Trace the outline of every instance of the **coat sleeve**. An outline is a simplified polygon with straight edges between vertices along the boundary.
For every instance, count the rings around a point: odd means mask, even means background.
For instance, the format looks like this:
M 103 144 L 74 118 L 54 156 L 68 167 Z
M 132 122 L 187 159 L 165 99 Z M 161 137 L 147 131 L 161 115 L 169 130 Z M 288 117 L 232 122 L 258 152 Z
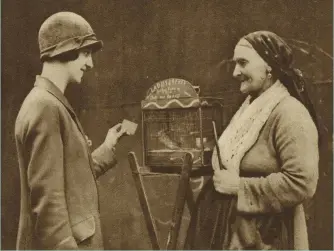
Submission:
M 110 149 L 106 147 L 106 146 L 102 144 L 96 149 L 92 152 L 93 166 L 95 173 L 96 177 L 98 177 L 102 175 L 117 164 L 117 163 L 116 155 L 114 149 Z
M 30 199 L 32 214 L 32 228 L 36 237 L 40 249 L 78 249 L 77 244 L 72 234 L 65 195 L 65 181 L 63 159 L 63 146 L 59 122 L 59 115 L 56 107 L 51 104 L 39 104 L 35 107 L 31 107 L 32 111 L 29 115 L 28 124 L 25 128 L 23 140 L 24 148 L 28 156 L 27 165 L 27 171 L 28 183 L 30 190 Z
M 295 206 L 301 203 L 306 199 L 311 198 L 314 194 L 316 189 L 318 178 L 318 163 L 319 159 L 318 140 L 318 135 L 317 130 L 307 110 L 303 107 L 294 111 L 282 111 L 278 114 L 273 131 L 273 139 L 274 145 L 279 162 L 282 166 L 280 172 L 271 174 L 266 177 L 258 178 L 241 178 L 240 187 L 239 186 L 237 208 L 239 212 L 251 214 L 277 212 L 281 212 L 286 208 Z

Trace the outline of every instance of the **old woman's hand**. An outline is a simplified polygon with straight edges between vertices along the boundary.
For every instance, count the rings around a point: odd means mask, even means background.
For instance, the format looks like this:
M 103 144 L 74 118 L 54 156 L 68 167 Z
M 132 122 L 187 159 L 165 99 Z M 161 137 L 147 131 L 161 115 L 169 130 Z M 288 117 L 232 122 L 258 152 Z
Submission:
M 237 195 L 239 189 L 240 179 L 240 178 L 237 172 L 232 170 L 215 170 L 213 177 L 213 181 L 216 191 L 220 192 L 220 193 L 232 195 Z

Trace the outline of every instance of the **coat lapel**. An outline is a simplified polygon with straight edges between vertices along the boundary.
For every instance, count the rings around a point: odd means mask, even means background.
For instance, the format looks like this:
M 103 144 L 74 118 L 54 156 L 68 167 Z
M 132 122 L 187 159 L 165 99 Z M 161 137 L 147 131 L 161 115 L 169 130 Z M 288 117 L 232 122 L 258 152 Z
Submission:
M 46 78 L 40 76 L 36 76 L 36 80 L 34 86 L 45 89 L 47 91 L 54 96 L 66 107 L 70 114 L 72 118 L 75 122 L 76 123 L 78 128 L 85 138 L 85 134 L 80 122 L 77 117 L 72 107 L 65 96 L 64 95 L 55 84 L 54 84 L 49 80 Z
M 40 76 L 36 76 L 36 80 L 34 86 L 40 88 L 41 88 L 47 91 L 54 96 L 66 107 L 70 114 L 72 118 L 75 122 L 78 128 L 85 140 L 86 140 L 86 134 L 85 134 L 80 122 L 75 113 L 72 107 L 65 96 L 64 95 L 56 85 L 46 78 Z M 93 176 L 96 178 L 95 171 L 94 173 L 93 166 L 93 162 L 92 157 L 87 143 L 86 145 L 86 149 L 88 153 L 88 157 L 91 169 L 92 169 Z

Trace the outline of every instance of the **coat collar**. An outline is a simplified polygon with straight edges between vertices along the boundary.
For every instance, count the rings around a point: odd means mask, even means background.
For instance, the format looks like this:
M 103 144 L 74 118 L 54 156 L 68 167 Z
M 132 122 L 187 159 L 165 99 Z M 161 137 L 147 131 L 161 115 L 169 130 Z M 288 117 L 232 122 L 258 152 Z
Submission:
M 85 136 L 85 134 L 80 122 L 77 117 L 74 111 L 74 110 L 70 104 L 67 99 L 57 86 L 52 82 L 48 79 L 44 77 L 38 75 L 37 74 L 36 79 L 34 86 L 45 90 L 54 96 L 66 107 L 74 121 L 75 121 L 79 129 L 84 136 Z
M 72 107 L 65 96 L 64 95 L 60 90 L 53 82 L 46 78 L 39 75 L 38 76 L 37 74 L 36 79 L 34 86 L 37 87 L 41 88 L 47 91 L 58 99 L 69 111 L 75 115 L 75 113 Z

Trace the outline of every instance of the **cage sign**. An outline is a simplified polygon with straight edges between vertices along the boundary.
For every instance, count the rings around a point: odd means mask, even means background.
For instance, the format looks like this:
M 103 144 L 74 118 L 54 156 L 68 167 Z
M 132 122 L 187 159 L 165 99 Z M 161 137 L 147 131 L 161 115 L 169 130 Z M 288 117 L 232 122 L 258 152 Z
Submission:
M 198 95 L 196 91 L 192 85 L 187 81 L 182 79 L 174 78 L 170 78 L 165 80 L 158 82 L 155 84 L 148 90 L 146 98 L 147 101 L 151 101 L 162 100 L 171 99 L 194 98 L 198 97 Z

